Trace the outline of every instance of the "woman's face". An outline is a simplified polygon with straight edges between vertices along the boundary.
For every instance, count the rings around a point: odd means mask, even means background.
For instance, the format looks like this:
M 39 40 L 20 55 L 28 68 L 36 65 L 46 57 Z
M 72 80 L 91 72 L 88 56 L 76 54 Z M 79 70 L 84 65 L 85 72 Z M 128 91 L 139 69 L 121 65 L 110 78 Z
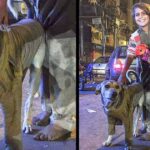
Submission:
M 139 27 L 143 28 L 147 26 L 148 26 L 150 20 L 149 16 L 145 13 L 145 11 L 139 8 L 135 8 L 135 21 Z

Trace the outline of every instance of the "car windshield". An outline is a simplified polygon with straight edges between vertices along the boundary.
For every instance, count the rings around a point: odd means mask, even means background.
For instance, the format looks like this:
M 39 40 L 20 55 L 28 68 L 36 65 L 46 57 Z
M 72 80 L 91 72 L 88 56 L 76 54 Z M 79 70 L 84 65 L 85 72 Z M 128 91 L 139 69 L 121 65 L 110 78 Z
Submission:
M 95 63 L 104 63 L 108 62 L 109 58 L 110 57 L 100 57 L 93 62 Z

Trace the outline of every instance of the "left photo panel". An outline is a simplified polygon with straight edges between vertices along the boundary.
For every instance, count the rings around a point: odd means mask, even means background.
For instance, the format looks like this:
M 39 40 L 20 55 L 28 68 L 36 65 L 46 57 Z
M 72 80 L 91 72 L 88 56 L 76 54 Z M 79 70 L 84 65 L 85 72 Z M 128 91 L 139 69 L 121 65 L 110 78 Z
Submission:
M 34 150 L 53 149 L 76 150 L 76 79 L 76 16 L 76 9 L 77 7 L 76 0 L 51 0 L 53 1 L 45 0 L 0 0 L 0 47 L 0 71 L 1 69 L 0 78 L 0 150 L 28 150 L 32 148 Z

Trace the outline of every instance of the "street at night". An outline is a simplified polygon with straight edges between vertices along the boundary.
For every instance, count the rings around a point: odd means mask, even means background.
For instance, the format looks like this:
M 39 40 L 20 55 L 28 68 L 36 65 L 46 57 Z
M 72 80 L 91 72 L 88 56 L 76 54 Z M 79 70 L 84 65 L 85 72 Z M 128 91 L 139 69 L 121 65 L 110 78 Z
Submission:
M 103 110 L 103 108 L 101 102 L 100 95 L 95 95 L 95 91 L 81 91 L 79 97 L 79 107 L 80 105 L 79 114 L 79 131 L 80 131 L 79 135 L 79 139 L 80 143 L 79 148 L 81 150 L 123 150 L 124 146 L 124 127 L 121 125 L 116 126 L 116 133 L 114 136 L 112 145 L 109 147 L 103 147 L 102 144 L 107 137 L 107 132 L 108 134 L 107 127 L 107 119 L 106 115 Z M 133 150 L 150 150 L 150 141 L 146 141 L 138 140 L 138 138 L 134 138 L 133 142 L 134 142 L 133 146 Z
M 80 35 L 79 42 L 79 142 L 79 149 L 82 150 L 150 150 L 150 123 L 149 119 L 150 109 L 150 101 L 149 97 L 150 85 L 149 71 L 150 65 L 149 61 L 150 57 L 149 53 L 150 47 L 150 1 L 148 0 L 81 0 L 79 8 L 80 9 L 79 18 L 79 31 Z M 96 95 L 95 92 L 96 85 L 106 80 L 103 84 L 98 87 L 100 89 L 96 92 L 101 92 L 102 102 L 100 95 Z M 134 135 L 139 135 L 136 137 L 132 135 L 132 125 L 135 125 L 135 116 L 137 116 L 136 123 L 138 122 L 137 130 L 133 130 Z M 134 111 L 134 102 L 137 101 L 135 105 L 141 108 L 139 112 Z M 130 88 L 122 86 L 130 83 L 133 91 L 130 91 Z M 120 120 L 125 126 L 125 130 L 123 125 L 116 125 Z M 133 136 L 133 146 L 131 146 L 131 140 Z M 115 126 L 115 134 L 112 139 L 114 131 L 114 124 Z M 104 113 L 104 108 L 107 113 L 107 115 Z M 140 97 L 136 96 L 141 93 Z M 131 84 L 135 82 L 135 86 Z M 142 98 L 142 103 L 139 102 Z M 108 128 L 108 121 L 109 123 L 109 131 Z M 138 92 L 134 89 L 140 90 Z

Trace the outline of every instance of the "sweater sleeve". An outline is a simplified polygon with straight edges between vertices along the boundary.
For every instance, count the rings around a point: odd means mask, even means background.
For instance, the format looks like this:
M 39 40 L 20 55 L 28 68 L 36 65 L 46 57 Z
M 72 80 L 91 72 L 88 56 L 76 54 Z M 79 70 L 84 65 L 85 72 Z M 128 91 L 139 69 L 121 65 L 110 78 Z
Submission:
M 136 56 L 135 52 L 136 50 L 136 46 L 140 44 L 141 42 L 140 36 L 138 32 L 136 30 L 131 36 L 129 40 L 128 48 L 127 51 L 127 55 L 129 55 Z
M 0 24 L 8 24 L 8 17 L 7 4 L 7 0 L 0 0 Z

